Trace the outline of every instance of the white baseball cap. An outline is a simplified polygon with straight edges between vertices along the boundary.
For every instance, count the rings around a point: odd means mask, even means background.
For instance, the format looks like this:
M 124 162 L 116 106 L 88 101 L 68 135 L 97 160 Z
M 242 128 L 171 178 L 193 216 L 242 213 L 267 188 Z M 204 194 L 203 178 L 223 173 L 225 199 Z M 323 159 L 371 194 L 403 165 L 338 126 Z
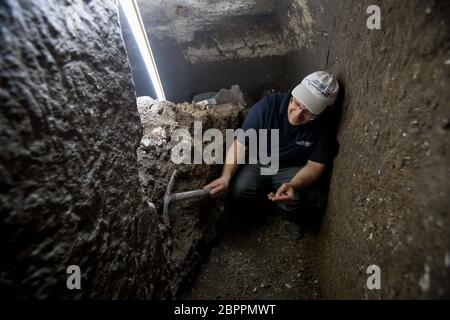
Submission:
M 339 85 L 334 75 L 331 74 L 325 71 L 317 71 L 305 77 L 300 84 L 295 87 L 292 91 L 292 96 L 304 104 L 312 114 L 317 115 L 324 111 L 326 107 L 334 103 L 338 94 L 339 89 Z

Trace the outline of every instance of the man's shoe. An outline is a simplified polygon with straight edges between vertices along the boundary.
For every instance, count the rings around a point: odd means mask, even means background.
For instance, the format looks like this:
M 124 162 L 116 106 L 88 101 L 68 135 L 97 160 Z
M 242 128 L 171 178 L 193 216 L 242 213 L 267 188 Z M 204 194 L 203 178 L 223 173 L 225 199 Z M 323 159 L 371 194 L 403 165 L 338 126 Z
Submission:
M 299 239 L 303 238 L 306 232 L 305 228 L 301 225 L 291 221 L 286 221 L 285 228 L 288 234 L 296 239 Z

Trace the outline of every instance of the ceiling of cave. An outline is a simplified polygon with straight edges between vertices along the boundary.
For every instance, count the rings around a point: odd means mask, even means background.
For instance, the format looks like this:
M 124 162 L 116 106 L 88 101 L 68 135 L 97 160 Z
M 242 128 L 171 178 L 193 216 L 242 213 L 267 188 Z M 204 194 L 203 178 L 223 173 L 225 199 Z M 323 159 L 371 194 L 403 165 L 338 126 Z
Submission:
M 138 0 L 138 5 L 140 9 L 142 18 L 146 27 L 150 32 L 149 37 L 154 37 L 158 39 L 165 39 L 169 38 L 175 40 L 179 43 L 184 43 L 193 41 L 196 37 L 196 33 L 209 32 L 217 32 L 220 30 L 226 31 L 229 27 L 239 28 L 244 32 L 250 27 L 256 23 L 264 21 L 267 24 L 274 24 L 277 0 Z
M 192 63 L 213 62 L 236 58 L 253 58 L 286 54 L 292 48 L 292 44 L 285 40 L 289 24 L 283 25 L 283 21 L 278 19 L 277 11 L 289 1 L 279 0 L 137 0 L 145 27 L 151 43 L 156 41 L 176 43 L 181 50 L 186 59 Z M 294 4 L 298 6 L 306 4 L 306 0 L 292 0 Z M 287 17 L 290 11 L 286 9 Z
M 138 4 L 147 33 L 152 45 L 156 42 L 169 42 L 176 45 L 189 63 L 208 63 L 232 59 L 253 58 L 284 55 L 307 44 L 307 37 L 311 32 L 312 20 L 307 0 L 137 0 Z

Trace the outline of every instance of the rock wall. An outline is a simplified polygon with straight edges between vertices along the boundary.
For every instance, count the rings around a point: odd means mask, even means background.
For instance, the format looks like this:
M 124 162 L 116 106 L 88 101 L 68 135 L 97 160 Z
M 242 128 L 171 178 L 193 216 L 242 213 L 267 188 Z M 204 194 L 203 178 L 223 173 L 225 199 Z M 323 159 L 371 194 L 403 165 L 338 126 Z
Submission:
M 333 1 L 327 0 L 315 1 L 293 0 L 286 0 L 281 2 L 278 15 L 283 32 L 283 38 L 289 43 L 292 50 L 288 52 L 285 58 L 286 70 L 288 84 L 287 88 L 294 86 L 300 82 L 307 75 L 318 70 L 327 70 L 335 63 L 336 46 L 342 36 L 337 34 L 336 25 L 342 18 L 340 13 L 343 1 Z M 364 12 L 360 15 L 364 16 Z
M 178 44 L 187 62 L 194 64 L 199 63 L 212 63 L 232 59 L 257 58 L 272 55 L 283 55 L 287 52 L 286 43 L 279 41 L 280 28 L 276 19 L 276 10 L 277 2 L 273 0 L 254 0 L 248 1 L 236 0 L 228 1 L 190 0 L 181 2 L 172 0 L 162 2 L 164 3 L 140 1 L 139 6 L 151 39 L 159 41 L 171 40 Z
M 153 101 L 148 97 L 138 97 L 138 107 L 144 128 L 144 132 L 138 152 L 139 174 L 146 200 L 158 213 L 158 223 L 162 236 L 162 251 L 167 258 L 167 272 L 164 276 L 168 283 L 167 292 L 162 296 L 180 298 L 188 291 L 195 275 L 195 270 L 205 261 L 212 243 L 217 237 L 222 229 L 225 219 L 223 201 L 207 197 L 176 201 L 171 201 L 164 213 L 164 197 L 167 192 L 170 194 L 201 189 L 213 180 L 219 177 L 222 165 L 206 165 L 202 159 L 202 164 L 194 164 L 193 152 L 188 158 L 193 161 L 189 164 L 175 164 L 171 159 L 171 151 L 180 141 L 170 139 L 175 130 L 183 129 L 189 131 L 189 137 L 182 142 L 192 145 L 185 150 L 194 151 L 194 139 L 199 138 L 202 142 L 203 133 L 210 128 L 221 130 L 225 142 L 225 129 L 238 128 L 244 117 L 244 106 L 229 103 L 209 106 L 199 106 L 185 103 L 177 105 L 170 102 L 159 102 Z M 201 124 L 202 128 L 199 133 L 194 132 L 194 121 Z M 206 151 L 209 144 L 206 140 L 202 143 L 202 151 Z M 225 144 L 222 151 L 224 155 Z
M 381 30 L 370 30 L 366 27 L 368 1 L 343 1 L 336 3 L 322 1 L 319 6 L 309 2 L 316 32 L 323 30 L 327 37 L 316 35 L 317 45 L 303 53 L 309 60 L 297 58 L 298 68 L 326 68 L 337 74 L 343 92 L 337 106 L 341 115 L 338 137 L 341 148 L 335 160 L 328 200 L 329 205 L 317 235 L 317 245 L 311 250 L 317 261 L 316 271 L 320 280 L 322 298 L 448 298 L 450 294 L 450 267 L 449 166 L 449 86 L 450 64 L 448 52 L 449 44 L 449 4 L 445 1 L 418 1 L 377 1 L 381 11 Z M 367 268 L 374 263 L 381 269 L 381 290 L 369 290 L 366 285 L 368 277 Z
M 119 24 L 116 1 L 2 1 L 0 5 L 0 105 L 0 171 L 2 177 L 0 195 L 1 224 L 0 229 L 2 258 L 0 283 L 2 296 L 26 298 L 150 298 L 159 295 L 162 270 L 165 266 L 165 257 L 160 251 L 156 215 L 143 200 L 139 185 L 136 152 L 142 133 L 129 66 Z M 66 272 L 69 265 L 78 265 L 81 270 L 81 290 L 69 290 L 65 284 L 69 276 Z

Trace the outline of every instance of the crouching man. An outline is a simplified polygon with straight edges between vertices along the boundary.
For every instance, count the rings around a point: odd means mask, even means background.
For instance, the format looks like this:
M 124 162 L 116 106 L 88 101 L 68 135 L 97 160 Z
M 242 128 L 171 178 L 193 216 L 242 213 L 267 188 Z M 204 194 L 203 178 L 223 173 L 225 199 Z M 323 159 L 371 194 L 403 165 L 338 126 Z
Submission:
M 266 198 L 275 203 L 280 211 L 290 214 L 299 212 L 310 189 L 318 180 L 333 157 L 333 144 L 335 140 L 330 122 L 327 118 L 325 110 L 334 103 L 338 94 L 339 86 L 334 76 L 324 71 L 318 71 L 307 76 L 291 91 L 285 94 L 273 94 L 262 99 L 251 108 L 242 126 L 243 131 L 264 129 L 271 130 L 278 129 L 278 147 L 279 167 L 277 171 L 272 174 L 261 174 L 266 166 L 259 161 L 254 164 L 238 164 L 237 159 L 248 151 L 249 146 L 244 137 L 235 139 L 232 146 L 227 152 L 225 164 L 221 176 L 207 185 L 211 190 L 211 196 L 216 196 L 228 190 L 227 198 L 231 206 L 237 210 L 244 211 L 254 209 L 257 202 L 261 203 L 261 199 Z M 266 134 L 267 150 L 271 150 L 271 134 Z

